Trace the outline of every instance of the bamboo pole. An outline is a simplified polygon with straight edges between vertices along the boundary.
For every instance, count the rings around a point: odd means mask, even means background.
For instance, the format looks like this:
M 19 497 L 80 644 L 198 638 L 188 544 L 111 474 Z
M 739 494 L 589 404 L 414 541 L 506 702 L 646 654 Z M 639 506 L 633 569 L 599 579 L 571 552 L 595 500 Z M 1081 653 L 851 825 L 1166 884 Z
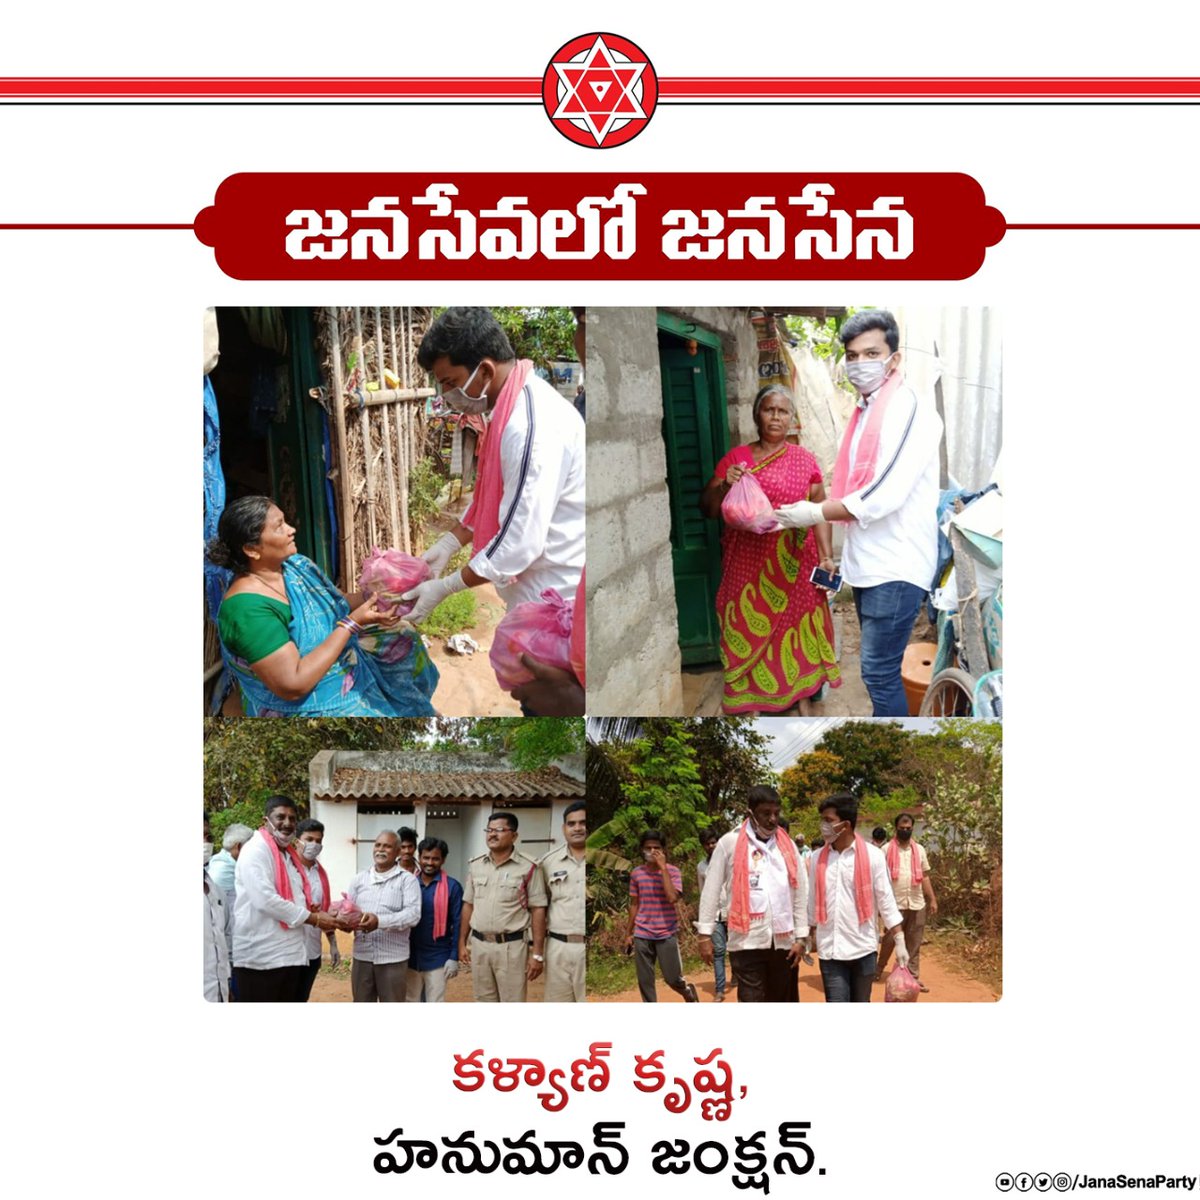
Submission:
M 378 546 L 378 540 L 375 516 L 375 490 L 372 476 L 370 422 L 365 403 L 359 410 L 366 492 L 367 526 L 370 547 Z M 365 345 L 362 332 L 361 307 L 355 306 L 354 311 L 363 396 L 367 394 L 365 385 L 367 381 Z
M 331 306 L 327 311 L 330 330 L 331 363 L 333 390 L 333 403 L 337 441 L 337 468 L 342 507 L 342 523 L 341 530 L 342 552 L 341 574 L 343 582 L 349 584 L 355 556 L 353 525 L 353 503 L 346 448 L 346 429 L 344 409 L 345 397 L 345 383 L 342 370 L 340 336 L 340 325 L 337 309 Z
M 403 545 L 406 553 L 412 553 L 411 537 L 409 528 L 408 487 L 411 465 L 406 449 L 407 440 L 405 434 L 407 428 L 409 404 L 399 404 L 397 415 L 397 442 L 399 466 L 403 486 L 401 493 Z
M 398 508 L 391 442 L 390 415 L 390 405 L 384 405 L 382 409 L 382 437 L 388 505 L 391 527 L 391 537 L 388 541 L 388 545 L 398 545 L 399 512 Z M 382 319 L 380 306 L 375 306 L 375 332 L 377 352 L 377 363 L 382 388 L 383 381 L 384 348 Z
M 366 392 L 362 402 L 368 408 L 383 404 L 392 404 L 405 401 L 421 400 L 437 394 L 436 389 L 430 388 L 401 388 L 397 389 L 382 389 L 378 391 Z

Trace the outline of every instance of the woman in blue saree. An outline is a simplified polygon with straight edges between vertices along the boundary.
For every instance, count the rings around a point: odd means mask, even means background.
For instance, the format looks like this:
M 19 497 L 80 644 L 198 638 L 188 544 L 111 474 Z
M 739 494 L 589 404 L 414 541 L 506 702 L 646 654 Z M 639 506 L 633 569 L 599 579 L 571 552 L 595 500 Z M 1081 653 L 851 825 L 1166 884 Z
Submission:
M 376 596 L 343 595 L 312 561 L 297 552 L 293 529 L 277 506 L 262 496 L 242 498 L 227 507 L 220 518 L 217 537 L 207 547 L 208 560 L 235 573 L 220 605 L 217 620 L 224 660 L 239 686 L 247 716 L 361 716 L 412 717 L 436 715 L 430 701 L 439 676 L 416 630 L 397 630 L 401 615 L 376 606 Z

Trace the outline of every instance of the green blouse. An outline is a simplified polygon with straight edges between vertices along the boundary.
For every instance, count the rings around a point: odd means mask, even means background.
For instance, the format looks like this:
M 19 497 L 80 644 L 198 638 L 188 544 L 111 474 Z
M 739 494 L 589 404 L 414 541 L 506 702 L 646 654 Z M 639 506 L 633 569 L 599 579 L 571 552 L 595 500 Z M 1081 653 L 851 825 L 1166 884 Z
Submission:
M 220 638 L 227 651 L 234 656 L 252 664 L 268 656 L 292 640 L 289 628 L 291 610 L 289 604 L 254 593 L 242 592 L 225 598 L 220 607 L 217 621 Z

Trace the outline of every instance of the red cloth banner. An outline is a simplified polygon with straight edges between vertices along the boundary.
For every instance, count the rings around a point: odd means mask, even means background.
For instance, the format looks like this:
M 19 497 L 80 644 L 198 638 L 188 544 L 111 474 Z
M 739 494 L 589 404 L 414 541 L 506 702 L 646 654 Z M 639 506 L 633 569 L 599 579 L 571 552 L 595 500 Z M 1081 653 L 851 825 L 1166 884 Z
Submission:
M 573 279 L 633 280 L 708 279 L 818 280 L 962 279 L 975 273 L 1006 230 L 1003 214 L 986 204 L 983 189 L 972 177 L 959 173 L 858 174 L 813 172 L 766 175 L 632 172 L 528 175 L 516 183 L 512 175 L 449 172 L 396 174 L 237 174 L 222 181 L 213 204 L 196 216 L 195 231 L 225 273 L 237 279 Z

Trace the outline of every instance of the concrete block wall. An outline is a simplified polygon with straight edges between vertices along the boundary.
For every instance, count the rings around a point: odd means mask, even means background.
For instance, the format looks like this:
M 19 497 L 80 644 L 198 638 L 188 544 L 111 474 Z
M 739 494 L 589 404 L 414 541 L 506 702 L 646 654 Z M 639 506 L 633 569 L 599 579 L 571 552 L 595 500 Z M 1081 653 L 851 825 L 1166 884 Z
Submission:
M 587 602 L 588 608 L 588 711 L 590 715 L 677 715 L 683 712 L 675 596 L 671 562 L 669 501 L 666 484 L 666 455 L 661 433 L 662 405 L 657 336 L 657 311 L 653 308 L 589 308 L 587 364 L 588 520 Z

